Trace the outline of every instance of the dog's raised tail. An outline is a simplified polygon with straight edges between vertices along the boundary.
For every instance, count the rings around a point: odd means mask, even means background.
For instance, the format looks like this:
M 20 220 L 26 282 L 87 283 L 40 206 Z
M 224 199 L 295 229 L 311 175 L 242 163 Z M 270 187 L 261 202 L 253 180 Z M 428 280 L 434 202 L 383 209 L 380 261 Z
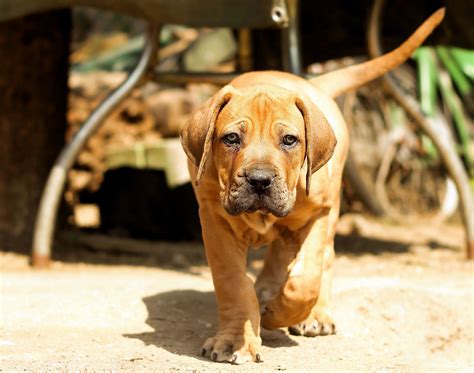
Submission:
M 334 98 L 346 92 L 357 88 L 372 80 L 377 78 L 406 61 L 440 23 L 444 19 L 445 8 L 441 8 L 431 15 L 404 43 L 394 50 L 386 54 L 372 60 L 359 64 L 340 69 L 311 79 L 310 82 L 330 96 Z

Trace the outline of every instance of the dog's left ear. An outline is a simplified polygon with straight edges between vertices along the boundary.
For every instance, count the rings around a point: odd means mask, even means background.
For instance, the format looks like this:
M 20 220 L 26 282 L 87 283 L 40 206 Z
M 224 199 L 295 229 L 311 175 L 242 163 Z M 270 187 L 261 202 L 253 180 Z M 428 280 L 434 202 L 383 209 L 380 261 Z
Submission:
M 333 154 L 337 141 L 333 131 L 325 116 L 314 103 L 304 96 L 298 96 L 296 99 L 296 105 L 303 115 L 305 127 L 305 144 L 306 142 L 305 156 L 307 165 L 306 182 L 306 194 L 309 195 L 311 178 L 311 175 L 327 163 Z
M 236 91 L 232 86 L 227 85 L 212 97 L 204 103 L 202 107 L 195 112 L 187 122 L 181 131 L 181 142 L 184 150 L 190 160 L 198 167 L 198 171 L 196 179 L 196 185 L 198 185 L 204 171 L 207 159 L 211 149 L 215 125 L 219 113 L 228 101 L 232 98 Z

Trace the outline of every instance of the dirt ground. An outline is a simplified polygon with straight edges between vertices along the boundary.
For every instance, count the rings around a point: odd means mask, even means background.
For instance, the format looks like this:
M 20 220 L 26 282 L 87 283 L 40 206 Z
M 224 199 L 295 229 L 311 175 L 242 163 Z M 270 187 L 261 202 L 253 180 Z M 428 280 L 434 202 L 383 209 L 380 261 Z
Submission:
M 263 331 L 262 364 L 250 363 L 240 366 L 209 362 L 198 355 L 202 342 L 216 330 L 216 308 L 210 272 L 205 265 L 200 244 L 147 243 L 153 250 L 152 254 L 122 254 L 117 251 L 98 251 L 77 242 L 57 257 L 50 270 L 30 270 L 27 257 L 11 253 L 3 253 L 1 259 L 1 277 L 2 299 L 1 305 L 0 370 L 5 371 L 169 371 L 332 371 L 336 370 L 393 371 L 459 370 L 472 372 L 474 368 L 474 298 L 473 263 L 464 261 L 461 249 L 463 233 L 459 225 L 423 225 L 395 226 L 361 216 L 346 216 L 340 222 L 337 240 L 338 256 L 335 266 L 333 311 L 338 330 L 338 335 L 312 338 L 290 336 L 283 330 Z M 262 265 L 261 252 L 250 255 L 249 272 L 253 277 Z

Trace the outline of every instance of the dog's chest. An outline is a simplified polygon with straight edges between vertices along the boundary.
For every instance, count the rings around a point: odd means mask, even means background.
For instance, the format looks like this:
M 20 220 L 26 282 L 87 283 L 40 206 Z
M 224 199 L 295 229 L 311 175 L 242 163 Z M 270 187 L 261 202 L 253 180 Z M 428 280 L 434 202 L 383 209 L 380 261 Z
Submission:
M 241 218 L 246 227 L 243 231 L 243 238 L 248 244 L 250 246 L 257 248 L 264 245 L 274 241 L 279 233 L 278 229 L 275 226 L 275 222 L 279 219 L 271 215 L 267 215 L 255 213 L 251 214 L 243 214 Z

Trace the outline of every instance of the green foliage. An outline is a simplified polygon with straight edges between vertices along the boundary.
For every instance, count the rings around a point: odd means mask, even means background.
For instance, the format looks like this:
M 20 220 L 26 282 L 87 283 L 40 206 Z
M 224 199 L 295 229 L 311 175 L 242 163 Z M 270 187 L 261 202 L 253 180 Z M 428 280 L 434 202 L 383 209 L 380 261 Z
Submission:
M 472 124 L 473 100 L 472 96 L 473 92 L 472 82 L 474 75 L 474 51 L 456 48 L 437 46 L 439 47 L 420 47 L 413 56 L 417 63 L 421 107 L 424 114 L 430 117 L 434 116 L 437 111 L 441 111 L 440 102 L 445 107 L 447 117 L 452 121 L 456 139 L 459 143 L 458 150 L 462 156 L 466 167 L 473 178 L 474 176 L 474 160 L 471 151 L 470 127 Z M 438 91 L 442 100 L 438 100 Z

